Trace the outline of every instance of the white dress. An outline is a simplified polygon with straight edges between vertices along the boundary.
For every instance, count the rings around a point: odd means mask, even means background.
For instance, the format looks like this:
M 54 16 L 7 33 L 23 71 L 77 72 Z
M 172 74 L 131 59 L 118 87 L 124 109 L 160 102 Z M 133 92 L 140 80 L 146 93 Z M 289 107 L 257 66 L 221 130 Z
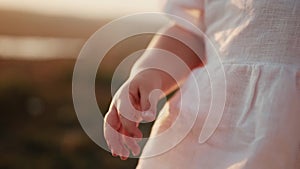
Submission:
M 199 136 L 211 105 L 211 96 L 210 79 L 205 69 L 199 68 L 193 71 L 199 86 L 195 88 L 192 77 L 188 78 L 181 89 L 182 95 L 178 93 L 165 105 L 153 127 L 150 137 L 155 137 L 169 129 L 175 132 L 164 139 L 159 141 L 147 141 L 143 154 L 168 147 L 173 147 L 155 155 L 140 159 L 137 168 L 142 169 L 300 169 L 300 26 L 300 0 L 294 0 L 173 0 L 169 0 L 166 6 L 166 12 L 183 17 L 201 28 L 219 52 L 225 73 L 226 81 L 226 100 L 222 118 L 213 134 L 204 142 L 199 142 Z M 189 132 L 181 129 L 190 125 L 191 117 L 196 120 Z M 212 53 L 211 49 L 206 49 L 206 55 L 209 65 Z M 177 126 L 171 127 L 180 113 L 182 117 Z M 195 89 L 200 93 L 201 99 L 197 102 Z M 194 113 L 195 106 L 199 108 L 197 118 Z M 189 30 L 185 25 L 177 22 L 183 27 Z

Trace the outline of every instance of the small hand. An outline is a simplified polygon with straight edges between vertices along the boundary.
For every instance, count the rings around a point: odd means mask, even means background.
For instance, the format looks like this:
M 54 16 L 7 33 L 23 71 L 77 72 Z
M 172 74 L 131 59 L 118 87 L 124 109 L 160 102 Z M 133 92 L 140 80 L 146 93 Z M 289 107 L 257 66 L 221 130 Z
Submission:
M 151 78 L 145 78 L 145 73 L 144 76 L 139 76 L 124 83 L 118 91 L 113 98 L 110 108 L 105 117 L 104 130 L 104 136 L 113 156 L 120 156 L 121 160 L 126 160 L 129 156 L 130 150 L 135 157 L 140 154 L 141 149 L 138 143 L 142 138 L 142 133 L 138 127 L 140 122 L 143 120 L 149 122 L 154 120 L 156 116 L 156 106 L 159 99 L 159 93 L 153 91 L 150 98 L 150 94 L 154 89 L 159 88 L 158 83 L 153 82 Z

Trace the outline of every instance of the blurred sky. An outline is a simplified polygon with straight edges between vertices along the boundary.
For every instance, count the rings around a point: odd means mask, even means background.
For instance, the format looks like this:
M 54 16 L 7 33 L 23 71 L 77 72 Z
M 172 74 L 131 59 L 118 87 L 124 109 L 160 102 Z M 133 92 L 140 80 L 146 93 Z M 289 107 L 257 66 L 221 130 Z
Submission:
M 40 59 L 72 57 L 76 57 L 82 46 L 88 37 L 99 28 L 111 20 L 122 16 L 139 12 L 158 12 L 163 4 L 164 0 L 0 0 L 0 58 L 17 59 Z
M 0 0 L 0 8 L 13 9 L 29 11 L 48 14 L 53 15 L 69 15 L 81 17 L 90 17 L 94 18 L 105 17 L 113 18 L 127 14 L 136 12 L 159 11 L 160 5 L 161 7 L 162 0 Z

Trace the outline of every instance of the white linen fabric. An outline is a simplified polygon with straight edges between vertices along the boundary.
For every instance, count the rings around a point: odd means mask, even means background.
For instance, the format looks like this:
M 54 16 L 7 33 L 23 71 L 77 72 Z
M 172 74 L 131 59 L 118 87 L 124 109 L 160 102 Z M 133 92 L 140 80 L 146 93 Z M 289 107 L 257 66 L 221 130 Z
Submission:
M 296 0 L 197 0 L 169 0 L 166 7 L 166 12 L 183 17 L 202 29 L 219 52 L 226 76 L 226 101 L 222 119 L 212 136 L 205 143 L 199 144 L 198 138 L 209 110 L 211 102 L 211 92 L 209 76 L 204 68 L 197 68 L 193 72 L 199 85 L 196 89 L 192 82 L 192 77 L 188 78 L 181 89 L 182 95 L 178 92 L 164 107 L 155 123 L 150 136 L 155 137 L 167 129 L 176 130 L 175 135 L 184 135 L 179 128 L 169 128 L 181 112 L 184 120 L 192 116 L 194 107 L 199 106 L 198 116 L 194 125 L 185 138 L 170 150 L 152 157 L 140 158 L 137 169 L 151 169 L 155 168 L 164 169 L 300 169 L 300 40 L 300 1 Z M 173 144 L 173 139 L 167 139 L 162 142 L 148 141 L 143 153 L 147 154 L 148 150 L 160 149 L 162 144 Z M 214 52 L 207 47 L 206 51 L 207 63 L 210 64 L 210 57 Z M 199 91 L 201 98 L 198 103 L 195 90 Z M 188 120 L 179 124 L 183 127 L 188 124 Z M 189 30 L 183 23 L 177 24 Z M 187 104 L 181 104 L 183 99 Z

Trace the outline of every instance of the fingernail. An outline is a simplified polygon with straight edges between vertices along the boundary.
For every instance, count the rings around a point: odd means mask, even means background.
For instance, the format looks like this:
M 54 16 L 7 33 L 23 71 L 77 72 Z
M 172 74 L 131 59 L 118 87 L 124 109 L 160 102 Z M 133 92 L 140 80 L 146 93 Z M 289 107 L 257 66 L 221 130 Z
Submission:
M 127 158 L 128 157 L 120 156 L 121 161 L 122 160 L 126 160 Z

